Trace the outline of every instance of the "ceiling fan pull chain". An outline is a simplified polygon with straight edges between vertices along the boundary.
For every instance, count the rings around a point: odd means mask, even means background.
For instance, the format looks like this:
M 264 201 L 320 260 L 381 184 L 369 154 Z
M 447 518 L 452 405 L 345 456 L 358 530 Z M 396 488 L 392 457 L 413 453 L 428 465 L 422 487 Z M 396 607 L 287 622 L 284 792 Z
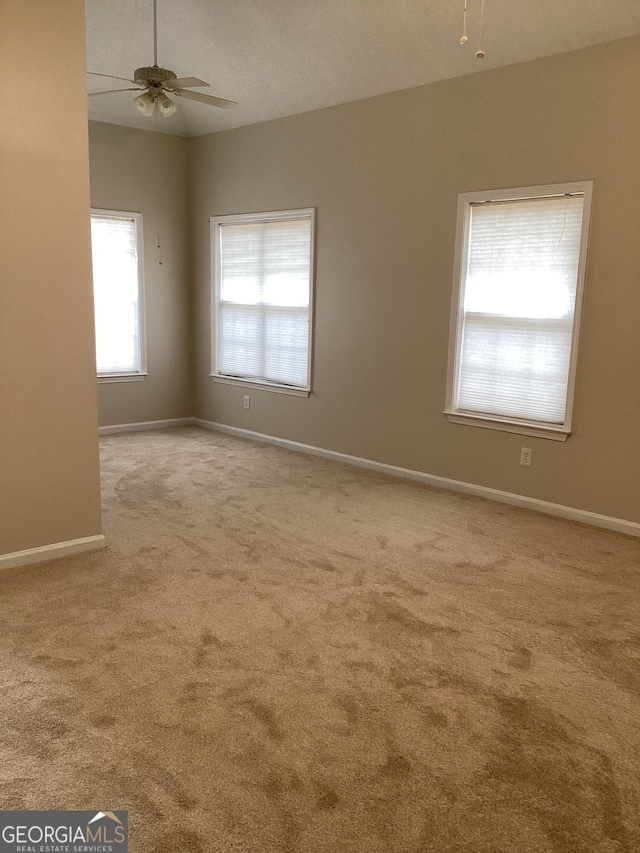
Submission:
M 481 5 L 481 11 L 480 34 L 480 45 L 479 49 L 475 55 L 477 59 L 481 59 L 485 58 L 485 53 L 482 47 L 483 32 L 484 20 L 484 0 L 482 0 Z
M 460 39 L 460 44 L 464 45 L 468 42 L 468 38 L 466 33 L 467 23 L 467 8 L 468 0 L 464 0 L 463 26 L 463 33 Z

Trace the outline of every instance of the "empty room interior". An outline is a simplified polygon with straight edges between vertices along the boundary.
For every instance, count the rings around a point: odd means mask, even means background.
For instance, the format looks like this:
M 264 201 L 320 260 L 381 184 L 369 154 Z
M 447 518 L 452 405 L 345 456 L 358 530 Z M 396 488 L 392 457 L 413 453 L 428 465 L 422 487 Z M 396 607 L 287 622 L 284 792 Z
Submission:
M 145 853 L 634 853 L 640 846 L 640 206 L 640 7 L 635 0 L 456 0 L 257 2 L 221 0 L 8 0 L 0 5 L 5 108 L 0 131 L 0 716 L 0 850 L 45 850 L 16 830 L 15 812 L 93 812 L 104 847 L 73 848 L 68 838 L 47 850 L 109 849 Z

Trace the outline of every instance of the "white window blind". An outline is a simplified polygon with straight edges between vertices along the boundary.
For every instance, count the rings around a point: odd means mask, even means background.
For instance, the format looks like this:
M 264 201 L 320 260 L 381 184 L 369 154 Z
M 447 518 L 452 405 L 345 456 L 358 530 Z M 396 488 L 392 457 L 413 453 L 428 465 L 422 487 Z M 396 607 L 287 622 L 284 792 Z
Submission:
M 467 203 L 466 244 L 463 250 L 458 318 L 456 372 L 453 391 L 453 411 L 562 428 L 566 423 L 569 384 L 574 346 L 574 323 L 581 256 L 585 200 L 583 192 L 569 195 Z
M 139 254 L 140 232 L 139 223 L 140 215 L 112 215 L 104 213 L 92 213 L 91 223 L 97 366 L 99 376 L 134 374 L 142 372 L 141 269 Z
M 242 222 L 242 217 L 222 217 L 215 220 L 217 231 L 217 324 L 217 362 L 213 371 L 217 375 L 305 389 L 309 387 L 311 289 L 312 279 L 312 217 L 295 211 L 282 214 L 253 215 Z

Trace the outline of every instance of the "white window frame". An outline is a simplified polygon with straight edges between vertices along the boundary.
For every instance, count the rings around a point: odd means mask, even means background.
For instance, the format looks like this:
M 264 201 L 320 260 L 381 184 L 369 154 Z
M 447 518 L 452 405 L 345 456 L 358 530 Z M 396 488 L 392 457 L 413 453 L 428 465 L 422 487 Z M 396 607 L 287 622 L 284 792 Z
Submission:
M 215 382 L 242 386 L 296 396 L 308 397 L 311 391 L 313 352 L 313 316 L 315 296 L 315 208 L 300 209 L 215 216 L 210 218 L 211 274 L 211 376 Z M 265 223 L 305 219 L 310 219 L 310 251 L 308 346 L 307 381 L 304 387 L 284 384 L 262 379 L 231 376 L 219 373 L 217 366 L 220 360 L 218 327 L 220 318 L 219 310 L 221 286 L 220 251 L 220 234 L 222 225 L 231 224 Z
M 95 208 L 91 208 L 91 216 L 103 218 L 124 219 L 134 221 L 135 227 L 138 267 L 138 299 L 139 325 L 138 348 L 138 370 L 133 372 L 113 373 L 97 373 L 98 384 L 118 383 L 144 380 L 147 374 L 146 321 L 144 275 L 144 266 L 143 213 L 135 212 Z
M 445 414 L 450 422 L 562 441 L 566 440 L 571 433 L 579 337 L 584 289 L 593 188 L 593 181 L 580 182 L 476 192 L 460 194 L 458 200 L 456 236 L 446 401 Z M 457 384 L 459 375 L 464 311 L 464 288 L 469 249 L 470 227 L 472 205 L 485 202 L 515 201 L 548 197 L 562 197 L 570 194 L 580 194 L 584 196 L 576 293 L 568 374 L 565 420 L 562 425 L 553 425 L 543 422 L 504 417 L 493 414 L 473 413 L 456 408 Z

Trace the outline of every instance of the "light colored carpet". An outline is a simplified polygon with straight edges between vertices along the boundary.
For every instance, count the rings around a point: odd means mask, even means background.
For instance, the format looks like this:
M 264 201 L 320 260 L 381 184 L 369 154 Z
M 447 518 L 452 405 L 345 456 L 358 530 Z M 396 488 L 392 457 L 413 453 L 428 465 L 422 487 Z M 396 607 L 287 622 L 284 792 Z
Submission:
M 0 804 L 6 808 L 129 809 L 132 853 L 203 851 L 278 853 L 632 853 L 640 849 L 640 541 L 203 430 L 185 429 L 110 437 L 103 440 L 104 518 L 108 550 L 0 573 Z

